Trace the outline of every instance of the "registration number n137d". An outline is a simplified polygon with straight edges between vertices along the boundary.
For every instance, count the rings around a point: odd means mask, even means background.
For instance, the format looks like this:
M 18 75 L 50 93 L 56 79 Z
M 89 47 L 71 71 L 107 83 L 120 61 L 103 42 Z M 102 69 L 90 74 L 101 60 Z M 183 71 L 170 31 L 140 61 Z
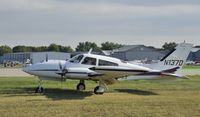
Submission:
M 184 62 L 183 60 L 164 60 L 164 65 L 178 66 L 182 66 Z

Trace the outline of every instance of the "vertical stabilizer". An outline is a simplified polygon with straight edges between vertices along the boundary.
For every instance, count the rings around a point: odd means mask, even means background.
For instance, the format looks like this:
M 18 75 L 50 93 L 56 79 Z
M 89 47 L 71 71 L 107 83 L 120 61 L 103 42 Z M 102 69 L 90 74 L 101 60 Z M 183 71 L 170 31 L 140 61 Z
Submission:
M 188 43 L 184 43 L 186 42 L 178 44 L 176 48 L 170 52 L 165 56 L 157 63 L 151 64 L 149 67 L 156 70 L 160 70 L 162 71 L 176 68 L 177 69 L 181 69 L 185 63 L 188 56 L 193 45 Z

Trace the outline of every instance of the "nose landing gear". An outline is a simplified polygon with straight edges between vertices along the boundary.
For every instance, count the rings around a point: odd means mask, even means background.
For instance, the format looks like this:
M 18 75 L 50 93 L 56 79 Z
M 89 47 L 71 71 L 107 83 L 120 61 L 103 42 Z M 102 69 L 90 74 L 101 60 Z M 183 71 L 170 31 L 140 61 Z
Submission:
M 35 90 L 35 93 L 43 93 L 44 92 L 44 88 L 42 86 L 42 80 L 39 80 L 38 86 Z
M 84 80 L 80 80 L 80 81 L 76 88 L 78 91 L 82 91 L 86 89 L 85 83 Z

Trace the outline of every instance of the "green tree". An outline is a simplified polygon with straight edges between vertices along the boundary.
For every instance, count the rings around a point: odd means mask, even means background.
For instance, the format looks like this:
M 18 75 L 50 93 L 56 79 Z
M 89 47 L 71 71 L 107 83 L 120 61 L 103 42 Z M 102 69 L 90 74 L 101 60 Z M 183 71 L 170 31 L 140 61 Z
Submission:
M 62 52 L 73 52 L 73 49 L 69 46 L 60 46 L 59 44 L 59 51 Z
M 102 51 L 101 50 L 97 45 L 97 44 L 93 42 L 87 42 L 89 41 L 85 42 L 80 42 L 78 46 L 76 47 L 76 51 L 79 52 L 86 52 L 90 50 L 92 47 L 93 51 L 98 52 Z
M 0 56 L 1 56 L 6 53 L 11 53 L 12 51 L 12 50 L 9 46 L 5 45 L 1 46 L 0 47 Z
M 37 52 L 37 51 L 36 47 L 29 46 L 25 46 L 26 50 L 26 52 Z
M 39 46 L 41 47 L 36 47 L 36 51 L 39 52 L 41 52 L 48 51 L 48 47 L 46 46 Z
M 163 50 L 172 50 L 178 45 L 174 42 L 168 42 L 170 43 L 165 42 L 165 43 L 162 47 Z
M 48 48 L 48 51 L 53 51 L 58 52 L 59 50 L 59 46 L 53 43 L 54 44 L 50 44 Z
M 18 45 L 18 46 L 13 47 L 12 51 L 15 53 L 18 52 L 27 52 L 27 47 L 22 45 Z
M 122 47 L 122 45 L 117 43 L 110 42 L 106 42 L 101 44 L 101 49 L 104 50 L 111 50 L 116 49 Z
M 69 46 L 63 46 L 54 44 L 50 44 L 48 47 L 46 46 L 32 47 L 34 46 L 20 46 L 22 45 L 16 46 L 14 47 L 13 50 L 14 53 L 19 52 L 41 52 L 48 51 L 63 52 L 73 52 L 73 49 Z

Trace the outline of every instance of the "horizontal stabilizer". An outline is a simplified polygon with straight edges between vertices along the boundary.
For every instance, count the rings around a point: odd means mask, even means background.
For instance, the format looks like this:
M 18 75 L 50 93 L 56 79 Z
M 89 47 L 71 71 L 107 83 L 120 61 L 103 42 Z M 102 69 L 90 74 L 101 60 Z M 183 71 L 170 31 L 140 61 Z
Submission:
M 176 67 L 174 68 L 169 69 L 161 71 L 164 72 L 169 73 L 173 73 L 176 72 L 179 68 L 180 70 L 180 67 Z

